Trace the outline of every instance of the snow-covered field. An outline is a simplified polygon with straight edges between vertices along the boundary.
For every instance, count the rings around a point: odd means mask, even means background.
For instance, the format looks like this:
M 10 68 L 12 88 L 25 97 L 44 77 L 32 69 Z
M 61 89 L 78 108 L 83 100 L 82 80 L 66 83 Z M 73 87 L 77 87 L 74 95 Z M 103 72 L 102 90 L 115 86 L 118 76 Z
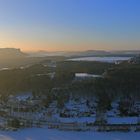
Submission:
M 128 60 L 132 57 L 80 57 L 82 58 L 78 58 L 68 59 L 71 61 L 95 61 L 102 62 L 115 63 L 117 61 L 121 61 Z
M 100 77 L 101 78 L 103 76 L 99 75 L 92 74 L 84 73 L 75 73 L 75 77 L 78 78 L 99 78 Z
M 4 132 L 5 131 L 0 131 L 0 140 L 139 140 L 140 138 L 140 133 L 138 132 L 128 132 L 124 133 L 118 132 L 95 132 L 91 131 L 83 132 L 65 131 L 62 131 L 50 129 L 44 128 L 32 128 L 28 129 L 25 129 L 14 132 L 10 131 Z

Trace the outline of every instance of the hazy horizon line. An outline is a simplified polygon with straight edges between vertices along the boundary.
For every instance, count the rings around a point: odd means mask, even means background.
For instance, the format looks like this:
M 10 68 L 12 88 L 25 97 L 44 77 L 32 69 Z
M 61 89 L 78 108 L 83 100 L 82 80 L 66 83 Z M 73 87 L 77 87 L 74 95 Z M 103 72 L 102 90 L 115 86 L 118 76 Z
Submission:
M 77 50 L 59 50 L 53 51 L 55 50 L 52 51 L 45 49 L 29 50 L 25 50 L 21 48 L 16 47 L 18 48 L 12 47 L 0 47 L 0 49 L 18 49 L 23 52 L 78 52 L 93 51 L 103 51 L 108 52 L 117 51 L 115 52 L 120 51 L 140 51 L 140 49 L 91 49 Z

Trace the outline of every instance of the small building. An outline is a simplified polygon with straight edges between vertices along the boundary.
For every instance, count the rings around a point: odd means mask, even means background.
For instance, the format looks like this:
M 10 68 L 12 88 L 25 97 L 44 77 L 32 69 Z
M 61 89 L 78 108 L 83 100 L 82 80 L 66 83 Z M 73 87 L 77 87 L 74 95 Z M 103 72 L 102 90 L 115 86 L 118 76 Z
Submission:
M 60 124 L 59 122 L 47 122 L 48 129 L 58 129 Z
M 107 115 L 105 111 L 97 110 L 96 113 L 96 117 L 95 124 L 102 125 L 106 124 L 107 122 Z
M 59 126 L 60 131 L 61 130 L 74 131 L 84 131 L 88 130 L 86 123 L 70 122 L 61 122 Z

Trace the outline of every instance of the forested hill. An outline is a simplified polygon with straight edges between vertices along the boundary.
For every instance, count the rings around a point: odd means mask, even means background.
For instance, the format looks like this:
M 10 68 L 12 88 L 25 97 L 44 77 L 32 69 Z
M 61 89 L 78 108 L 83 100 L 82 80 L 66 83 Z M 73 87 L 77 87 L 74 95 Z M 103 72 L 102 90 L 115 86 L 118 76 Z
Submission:
M 97 84 L 100 89 L 102 87 L 107 92 L 113 95 L 114 96 L 127 96 L 140 97 L 140 64 L 124 64 L 122 65 L 118 65 L 117 67 L 110 69 L 106 72 L 105 78 L 101 81 L 99 83 L 101 84 Z
M 104 100 L 107 99 L 112 99 L 116 97 L 125 96 L 130 96 L 128 95 L 140 97 L 139 92 L 140 94 L 140 64 L 130 63 L 125 62 L 117 65 L 108 63 L 94 62 L 78 62 L 64 61 L 61 57 L 60 61 L 52 61 L 57 59 L 55 58 L 49 58 L 41 61 L 37 64 L 32 65 L 27 67 L 8 70 L 0 70 L 0 94 L 4 94 L 5 92 L 9 94 L 16 93 L 24 91 L 32 91 L 38 93 L 46 94 L 54 89 L 69 89 L 62 92 L 68 95 L 69 93 L 80 96 L 94 96 L 103 97 Z M 82 80 L 79 81 L 75 80 L 75 73 L 90 73 L 102 75 L 102 78 L 97 78 Z
M 56 57 L 58 56 L 42 57 L 31 57 L 27 54 L 22 52 L 20 49 L 10 48 L 0 48 L 0 69 L 5 69 L 5 68 L 9 69 L 7 68 L 11 69 L 19 67 L 24 67 L 28 66 L 38 63 L 45 61 L 43 62 L 50 60 L 54 60 L 58 59 L 59 61 L 59 58 L 64 59 L 64 58 L 60 56 Z
M 13 67 L 13 68 L 22 62 L 27 56 L 28 55 L 22 52 L 21 51 L 20 49 L 10 48 L 0 48 L 0 68 L 8 68 Z
M 28 55 L 22 52 L 21 51 L 20 49 L 10 48 L 0 48 L 0 59 L 4 59 L 8 58 L 6 59 L 11 58 L 20 57 L 24 57 Z

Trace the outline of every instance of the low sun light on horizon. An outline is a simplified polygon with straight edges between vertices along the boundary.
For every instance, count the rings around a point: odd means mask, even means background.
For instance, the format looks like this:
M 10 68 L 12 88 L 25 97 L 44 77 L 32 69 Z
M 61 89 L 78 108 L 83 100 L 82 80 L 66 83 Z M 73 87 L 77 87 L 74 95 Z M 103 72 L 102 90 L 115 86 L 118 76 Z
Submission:
M 140 7 L 139 9 L 140 2 L 137 0 L 123 0 L 125 1 L 119 0 L 115 1 L 109 0 L 85 0 L 47 0 L 25 0 L 21 1 L 17 0 L 1 0 L 0 3 L 0 48 L 19 48 L 23 51 L 37 51 L 41 50 L 52 51 L 73 51 L 96 50 L 140 50 L 140 27 L 139 29 L 140 21 Z

